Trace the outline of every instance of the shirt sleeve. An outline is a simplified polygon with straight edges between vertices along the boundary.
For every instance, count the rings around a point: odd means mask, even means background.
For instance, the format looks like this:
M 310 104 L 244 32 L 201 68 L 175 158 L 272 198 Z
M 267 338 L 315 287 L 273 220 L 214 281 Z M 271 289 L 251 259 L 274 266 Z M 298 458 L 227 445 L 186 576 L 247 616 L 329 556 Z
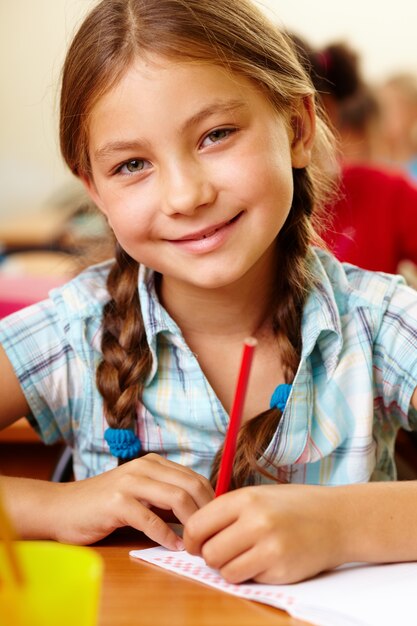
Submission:
M 81 363 L 66 338 L 65 323 L 60 319 L 56 305 L 49 299 L 21 310 L 0 321 L 0 341 L 14 369 L 30 408 L 32 414 L 27 417 L 44 442 L 50 444 L 63 439 L 68 445 L 73 445 L 73 429 L 72 416 L 82 413 L 83 395 L 82 386 Z
M 403 285 L 397 285 L 388 303 L 382 318 L 380 327 L 374 343 L 374 373 L 380 398 L 392 417 L 397 418 L 400 426 L 406 429 L 417 430 L 417 412 L 411 405 L 411 397 L 417 385 L 417 291 Z

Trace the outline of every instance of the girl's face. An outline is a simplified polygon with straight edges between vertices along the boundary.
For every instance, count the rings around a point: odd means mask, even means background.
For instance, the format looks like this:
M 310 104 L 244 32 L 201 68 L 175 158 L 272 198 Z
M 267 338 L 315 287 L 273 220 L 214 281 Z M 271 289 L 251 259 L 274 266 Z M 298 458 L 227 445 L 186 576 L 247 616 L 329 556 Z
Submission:
M 89 127 L 89 151 L 93 175 L 83 181 L 94 201 L 106 216 L 120 244 L 134 259 L 161 273 L 164 280 L 201 288 L 219 288 L 264 271 L 274 257 L 274 242 L 289 213 L 293 194 L 292 167 L 303 167 L 309 163 L 314 121 L 311 109 L 304 100 L 292 115 L 300 132 L 291 131 L 291 115 L 287 121 L 277 114 L 263 94 L 247 79 L 210 64 L 195 64 L 153 56 L 147 60 L 138 60 L 128 69 L 119 83 L 100 99 L 93 110 Z

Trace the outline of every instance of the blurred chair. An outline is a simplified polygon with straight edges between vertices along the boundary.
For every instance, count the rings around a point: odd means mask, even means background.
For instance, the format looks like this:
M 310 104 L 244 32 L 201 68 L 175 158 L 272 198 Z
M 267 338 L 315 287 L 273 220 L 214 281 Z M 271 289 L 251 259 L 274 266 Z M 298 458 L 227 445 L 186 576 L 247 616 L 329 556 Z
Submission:
M 65 446 L 62 451 L 53 471 L 51 477 L 51 482 L 70 482 L 73 478 L 72 451 L 69 446 Z
M 411 432 L 400 429 L 397 437 L 395 451 L 395 458 L 399 480 L 417 480 L 417 432 Z

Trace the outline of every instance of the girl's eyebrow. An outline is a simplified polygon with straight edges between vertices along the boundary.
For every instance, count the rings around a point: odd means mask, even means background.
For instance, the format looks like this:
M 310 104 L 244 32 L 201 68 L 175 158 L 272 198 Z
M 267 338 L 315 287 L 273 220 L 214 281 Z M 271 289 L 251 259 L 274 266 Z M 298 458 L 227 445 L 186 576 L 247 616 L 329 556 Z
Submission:
M 208 106 L 199 111 L 186 121 L 181 128 L 181 132 L 192 126 L 196 125 L 211 115 L 219 113 L 229 113 L 233 112 L 237 109 L 245 107 L 246 105 L 245 101 L 236 99 L 231 100 L 214 102 Z
M 215 102 L 197 112 L 184 122 L 180 128 L 179 134 L 181 134 L 190 127 L 197 125 L 205 119 L 215 114 L 222 113 L 230 113 L 247 106 L 246 101 L 234 99 L 232 100 Z M 94 153 L 96 161 L 103 161 L 119 152 L 136 151 L 149 145 L 147 140 L 136 139 L 134 140 L 121 140 L 111 141 L 98 148 Z

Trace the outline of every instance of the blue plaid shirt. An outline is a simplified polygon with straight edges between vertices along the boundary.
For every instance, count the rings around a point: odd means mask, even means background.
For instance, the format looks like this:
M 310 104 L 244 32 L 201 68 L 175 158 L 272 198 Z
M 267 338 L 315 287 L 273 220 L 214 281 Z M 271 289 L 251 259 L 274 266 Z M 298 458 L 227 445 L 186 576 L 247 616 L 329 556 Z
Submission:
M 271 460 L 279 468 L 273 470 L 279 481 L 328 485 L 395 479 L 393 454 L 396 432 L 400 426 L 417 429 L 417 412 L 410 408 L 410 400 L 417 383 L 417 293 L 404 285 L 400 277 L 368 272 L 337 261 L 323 250 L 313 249 L 310 255 L 311 269 L 317 280 L 305 303 L 302 324 L 302 357 L 281 422 L 261 461 L 269 471 Z M 95 384 L 95 371 L 101 357 L 100 344 L 102 309 L 108 298 L 105 284 L 110 264 L 104 263 L 88 269 L 67 284 L 51 292 L 49 299 L 0 320 L 0 340 L 15 370 L 32 412 L 29 419 L 47 444 L 63 439 L 73 448 L 75 476 L 80 479 L 116 467 L 117 461 L 109 452 L 103 435 L 107 425 L 103 412 L 103 403 Z M 137 411 L 137 432 L 144 450 L 151 450 L 208 476 L 212 459 L 225 436 L 228 417 L 175 323 L 160 304 L 155 291 L 153 272 L 141 266 L 138 285 L 143 317 L 153 360 L 153 366 Z

